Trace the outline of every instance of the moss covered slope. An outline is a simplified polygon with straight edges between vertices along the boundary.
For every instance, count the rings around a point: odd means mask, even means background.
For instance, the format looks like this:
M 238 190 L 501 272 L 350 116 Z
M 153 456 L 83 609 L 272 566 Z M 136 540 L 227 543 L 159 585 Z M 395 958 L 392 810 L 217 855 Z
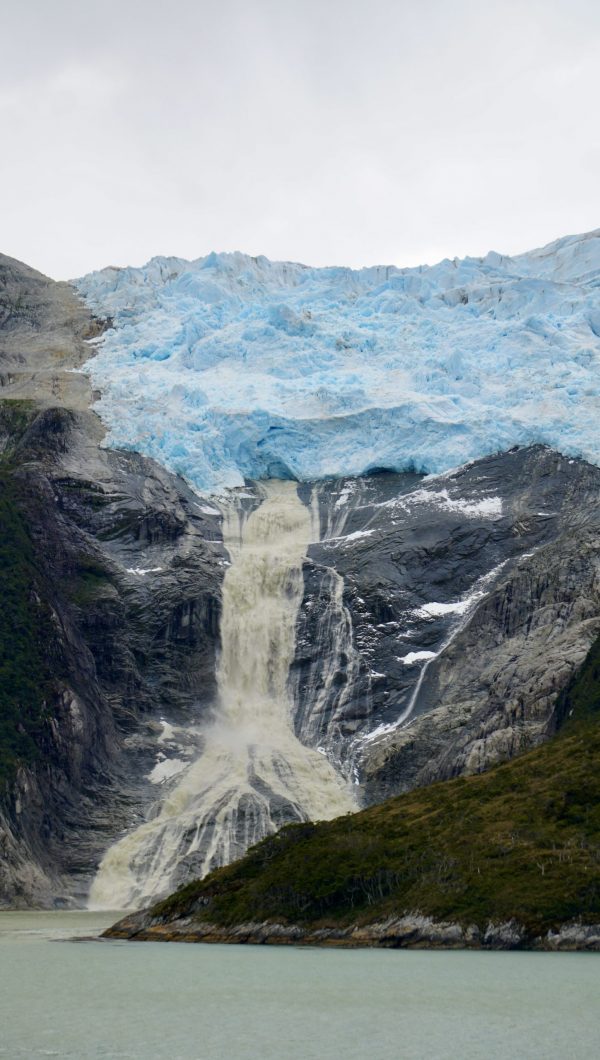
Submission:
M 370 923 L 415 910 L 436 920 L 479 925 L 516 919 L 532 937 L 578 917 L 589 923 L 600 918 L 600 641 L 562 698 L 568 722 L 560 734 L 542 747 L 480 776 L 460 778 L 414 791 L 354 815 L 324 823 L 292 826 L 256 846 L 240 861 L 182 889 L 149 911 L 163 922 L 191 915 L 194 920 L 227 927 L 249 922 L 274 921 L 310 928 Z
M 0 439 L 4 453 L 0 458 L 0 584 L 1 590 L 0 623 L 0 790 L 13 776 L 20 763 L 30 763 L 39 756 L 39 738 L 46 719 L 46 704 L 52 681 L 47 661 L 48 646 L 54 636 L 48 607 L 41 598 L 40 587 L 43 579 L 38 567 L 34 549 L 21 508 L 21 486 L 12 464 L 12 450 L 29 425 L 35 413 L 32 403 L 23 401 L 2 401 L 0 405 Z
M 2 586 L 2 605 L 0 609 L 0 786 L 12 777 L 19 762 L 31 762 L 39 754 L 37 741 L 45 715 L 46 698 L 51 681 L 44 657 L 43 646 L 52 634 L 48 612 L 37 596 L 36 589 L 37 574 L 32 545 L 18 507 L 16 485 L 11 476 L 0 471 L 0 578 Z

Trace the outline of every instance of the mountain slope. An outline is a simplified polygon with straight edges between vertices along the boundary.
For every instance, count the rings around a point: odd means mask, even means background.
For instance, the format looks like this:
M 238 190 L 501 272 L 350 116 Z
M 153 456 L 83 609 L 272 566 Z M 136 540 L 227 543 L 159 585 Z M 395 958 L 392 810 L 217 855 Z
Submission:
M 107 932 L 110 937 L 245 942 L 297 942 L 388 946 L 424 944 L 600 948 L 600 644 L 597 640 L 578 676 L 564 693 L 561 701 L 568 720 L 563 731 L 542 747 L 478 777 L 456 779 L 413 792 L 354 815 L 323 823 L 290 827 L 252 849 L 244 859 L 180 890 L 145 913 L 125 919 Z

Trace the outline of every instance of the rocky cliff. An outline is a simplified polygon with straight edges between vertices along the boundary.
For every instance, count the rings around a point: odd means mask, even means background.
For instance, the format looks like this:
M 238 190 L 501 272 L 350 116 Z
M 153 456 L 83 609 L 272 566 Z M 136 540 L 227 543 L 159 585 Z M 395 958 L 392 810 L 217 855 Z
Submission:
M 367 803 L 450 776 L 479 772 L 541 742 L 556 729 L 555 697 L 584 658 L 600 627 L 600 471 L 584 462 L 568 459 L 540 446 L 494 456 L 442 477 L 415 482 L 408 476 L 385 475 L 319 486 L 322 540 L 311 548 L 305 571 L 305 597 L 292 676 L 296 690 L 298 731 L 350 763 Z M 332 649 L 338 653 L 335 668 L 322 666 Z M 335 638 L 346 622 L 353 637 Z
M 58 901 L 82 902 L 103 849 L 143 810 L 153 787 L 146 776 L 156 764 L 164 711 L 173 721 L 205 711 L 214 693 L 214 659 L 218 636 L 222 549 L 217 518 L 202 511 L 186 485 L 141 456 L 101 449 L 102 424 L 86 407 L 91 398 L 86 378 L 73 370 L 87 357 L 86 339 L 97 334 L 104 324 L 87 314 L 74 292 L 8 259 L 0 259 L 2 389 L 1 393 L 3 576 L 16 565 L 24 568 L 8 602 L 2 647 L 4 661 L 14 655 L 15 630 L 25 614 L 32 623 L 34 647 L 2 687 L 4 720 L 0 896 L 6 902 L 48 904 Z M 36 695 L 28 703 L 26 685 L 33 666 Z M 23 728 L 30 728 L 26 747 L 17 744 Z M 23 538 L 15 538 L 15 519 L 23 531 Z

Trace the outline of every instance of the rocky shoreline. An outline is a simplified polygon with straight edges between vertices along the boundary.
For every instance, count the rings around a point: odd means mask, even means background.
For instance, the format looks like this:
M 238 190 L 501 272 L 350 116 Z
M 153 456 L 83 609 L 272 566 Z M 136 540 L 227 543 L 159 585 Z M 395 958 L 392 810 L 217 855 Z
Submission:
M 194 919 L 190 917 L 167 921 L 143 911 L 125 917 L 103 933 L 102 938 L 141 941 L 222 944 L 317 946 L 344 948 L 471 949 L 486 950 L 529 950 L 555 952 L 582 951 L 600 952 L 600 924 L 569 922 L 543 935 L 533 935 L 515 919 L 504 923 L 489 923 L 483 930 L 475 925 L 462 925 L 456 922 L 442 922 L 414 913 L 359 925 L 311 927 L 273 922 L 250 922 L 228 927 Z

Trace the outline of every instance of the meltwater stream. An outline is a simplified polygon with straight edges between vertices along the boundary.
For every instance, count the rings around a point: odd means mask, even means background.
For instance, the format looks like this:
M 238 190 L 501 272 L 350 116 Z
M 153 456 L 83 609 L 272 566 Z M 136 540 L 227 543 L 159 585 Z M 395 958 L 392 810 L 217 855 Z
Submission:
M 224 540 L 232 561 L 224 578 L 220 660 L 218 666 L 218 702 L 213 723 L 205 732 L 202 753 L 169 789 L 155 817 L 122 838 L 106 852 L 90 892 L 89 907 L 95 909 L 133 908 L 172 889 L 177 868 L 186 862 L 194 876 L 203 876 L 214 867 L 231 862 L 257 841 L 290 821 L 329 819 L 357 808 L 350 791 L 324 755 L 303 745 L 294 734 L 288 677 L 295 650 L 296 621 L 303 594 L 302 564 L 311 538 L 311 513 L 298 496 L 295 483 L 274 480 L 261 484 L 262 504 L 248 516 L 234 501 L 224 511 Z

